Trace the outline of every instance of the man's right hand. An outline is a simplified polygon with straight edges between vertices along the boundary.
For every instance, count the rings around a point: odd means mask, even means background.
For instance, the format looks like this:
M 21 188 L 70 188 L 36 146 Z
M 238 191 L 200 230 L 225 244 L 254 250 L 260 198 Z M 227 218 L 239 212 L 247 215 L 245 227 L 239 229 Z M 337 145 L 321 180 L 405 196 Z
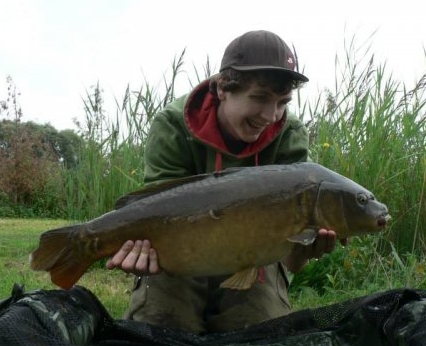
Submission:
M 127 240 L 115 255 L 107 261 L 106 266 L 107 269 L 111 269 L 118 268 L 128 273 L 134 274 L 138 276 L 145 275 L 156 274 L 160 272 L 161 270 L 158 263 L 157 253 L 151 246 L 150 242 L 147 240 L 136 240 L 138 241 Z

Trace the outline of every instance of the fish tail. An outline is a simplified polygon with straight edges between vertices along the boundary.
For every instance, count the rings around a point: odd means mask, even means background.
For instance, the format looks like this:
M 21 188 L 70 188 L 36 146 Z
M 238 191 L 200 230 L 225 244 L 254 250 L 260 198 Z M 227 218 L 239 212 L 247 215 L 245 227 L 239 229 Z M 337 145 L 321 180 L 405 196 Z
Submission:
M 79 252 L 73 239 L 81 227 L 80 225 L 61 228 L 48 231 L 42 234 L 40 238 L 39 247 L 30 254 L 30 266 L 33 270 L 40 271 L 46 271 L 50 272 L 52 282 L 62 288 L 67 289 L 71 288 L 87 270 L 94 261 L 93 259 Z

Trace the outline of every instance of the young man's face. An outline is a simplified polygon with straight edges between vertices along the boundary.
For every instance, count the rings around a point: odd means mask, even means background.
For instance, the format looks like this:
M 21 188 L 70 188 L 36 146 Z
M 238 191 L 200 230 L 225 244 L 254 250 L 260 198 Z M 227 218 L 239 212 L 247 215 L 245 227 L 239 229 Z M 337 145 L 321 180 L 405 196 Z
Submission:
M 250 143 L 256 141 L 268 125 L 281 120 L 284 115 L 286 104 L 291 101 L 292 93 L 291 89 L 279 94 L 274 93 L 269 87 L 261 86 L 254 82 L 246 90 L 235 92 L 225 92 L 218 89 L 218 95 L 221 102 L 218 111 L 219 127 L 224 131 L 235 139 Z

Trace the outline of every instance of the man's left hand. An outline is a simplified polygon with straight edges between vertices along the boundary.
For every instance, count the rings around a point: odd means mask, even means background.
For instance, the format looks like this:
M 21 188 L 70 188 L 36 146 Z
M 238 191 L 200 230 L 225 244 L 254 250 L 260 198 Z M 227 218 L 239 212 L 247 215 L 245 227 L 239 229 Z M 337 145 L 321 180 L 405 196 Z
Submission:
M 325 254 L 330 253 L 334 250 L 337 237 L 336 233 L 332 230 L 320 229 L 318 232 L 316 239 L 312 245 L 306 246 L 300 244 L 296 244 L 293 248 L 291 253 L 288 255 L 284 261 L 284 263 L 289 271 L 296 273 L 300 271 L 309 260 L 313 258 L 317 259 L 321 258 Z M 344 247 L 347 243 L 347 238 L 345 238 L 340 240 L 341 243 Z

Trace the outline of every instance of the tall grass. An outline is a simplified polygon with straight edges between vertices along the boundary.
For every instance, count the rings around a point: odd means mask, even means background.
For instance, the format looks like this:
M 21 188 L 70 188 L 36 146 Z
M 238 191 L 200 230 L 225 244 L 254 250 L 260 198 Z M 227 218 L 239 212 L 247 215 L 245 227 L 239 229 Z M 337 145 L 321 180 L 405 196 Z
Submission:
M 426 117 L 425 96 L 426 74 L 410 89 L 403 83 L 394 79 L 384 62 L 377 62 L 370 48 L 359 48 L 353 38 L 345 44 L 344 54 L 336 56 L 335 84 L 314 97 L 304 98 L 297 94 L 298 103 L 296 111 L 309 128 L 311 143 L 311 157 L 316 161 L 356 181 L 375 193 L 377 198 L 387 204 L 393 219 L 387 232 L 383 236 L 356 241 L 355 245 L 365 250 L 370 248 L 368 255 L 352 256 L 353 268 L 365 270 L 366 265 L 378 272 L 380 265 L 387 261 L 382 256 L 389 256 L 398 269 L 413 263 L 412 255 L 419 260 L 423 259 L 426 230 L 426 207 L 425 196 L 426 176 L 425 131 Z M 93 92 L 88 94 L 85 103 L 87 117 L 80 129 L 86 140 L 80 154 L 80 164 L 73 170 L 67 171 L 64 198 L 70 218 L 81 220 L 94 217 L 111 209 L 118 197 L 130 191 L 140 188 L 143 177 L 143 159 L 146 136 L 153 116 L 166 104 L 174 99 L 177 78 L 183 67 L 184 53 L 173 61 L 171 76 L 164 79 L 163 88 L 153 87 L 146 81 L 139 90 L 133 91 L 128 87 L 122 101 L 118 102 L 115 118 L 106 117 L 103 109 L 102 94 L 97 85 Z M 309 265 L 317 272 L 327 272 L 322 283 L 337 288 L 346 281 L 353 271 L 330 269 L 330 262 L 320 261 Z M 346 256 L 337 251 L 330 256 L 330 261 L 341 266 L 351 267 L 345 262 Z M 189 81 L 188 89 L 203 78 L 203 74 L 196 71 L 196 82 Z M 204 78 L 212 73 L 209 62 L 204 69 Z M 362 280 L 373 280 L 372 276 L 363 275 Z M 404 276 L 397 279 L 401 283 L 408 278 Z M 300 275 L 301 285 L 306 278 Z
M 396 287 L 425 287 L 424 275 L 426 270 L 425 264 L 426 210 L 425 194 L 426 180 L 426 101 L 425 94 L 426 74 L 410 89 L 405 84 L 395 80 L 387 70 L 385 63 L 376 64 L 374 54 L 369 54 L 369 49 L 358 50 L 353 39 L 345 48 L 346 55 L 341 60 L 336 57 L 336 81 L 333 89 L 327 89 L 312 102 L 306 101 L 300 109 L 302 118 L 311 118 L 308 124 L 311 140 L 311 155 L 314 160 L 358 182 L 375 193 L 377 198 L 386 203 L 393 218 L 387 232 L 378 236 L 356 238 L 348 249 L 338 249 L 325 260 L 310 263 L 300 275 L 296 276 L 293 284 L 298 288 L 297 293 L 304 287 L 316 287 L 316 292 L 330 289 L 344 292 L 355 287 L 366 293 L 380 289 Z
M 426 142 L 426 100 L 425 96 L 426 74 L 419 80 L 414 87 L 408 90 L 404 84 L 393 79 L 392 75 L 387 73 L 386 64 L 375 65 L 374 56 L 356 50 L 353 39 L 346 48 L 346 55 L 342 64 L 336 57 L 336 81 L 333 90 L 328 89 L 314 102 L 305 107 L 312 119 L 309 125 L 313 159 L 364 185 L 374 192 L 378 198 L 387 204 L 393 219 L 387 238 L 399 249 L 406 251 L 423 251 L 426 226 L 425 200 Z
M 77 123 L 80 132 L 85 138 L 85 146 L 81 148 L 79 164 L 75 169 L 65 171 L 65 185 L 64 202 L 67 207 L 67 213 L 70 218 L 80 220 L 92 218 L 112 209 L 116 200 L 125 193 L 142 188 L 144 147 L 150 123 L 153 117 L 158 111 L 175 98 L 175 80 L 183 64 L 184 52 L 172 62 L 172 74 L 170 80 L 164 79 L 162 94 L 147 82 L 136 91 L 132 91 L 128 85 L 121 102 L 116 100 L 117 107 L 115 117 L 107 117 L 103 108 L 102 91 L 99 84 L 94 87 L 92 93 L 87 92 L 87 97 L 84 101 L 86 116 L 84 123 Z

